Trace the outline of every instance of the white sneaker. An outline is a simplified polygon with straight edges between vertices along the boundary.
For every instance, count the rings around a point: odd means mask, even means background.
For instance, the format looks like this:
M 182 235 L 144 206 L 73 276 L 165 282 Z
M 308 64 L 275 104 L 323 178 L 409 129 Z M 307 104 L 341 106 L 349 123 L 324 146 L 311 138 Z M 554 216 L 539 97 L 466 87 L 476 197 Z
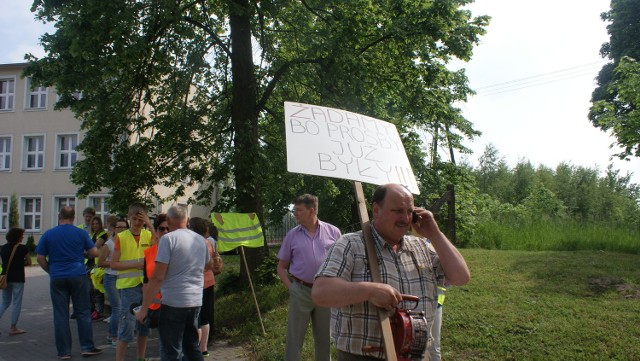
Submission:
M 104 318 L 102 321 L 105 323 L 109 323 L 111 318 L 111 315 L 110 317 Z

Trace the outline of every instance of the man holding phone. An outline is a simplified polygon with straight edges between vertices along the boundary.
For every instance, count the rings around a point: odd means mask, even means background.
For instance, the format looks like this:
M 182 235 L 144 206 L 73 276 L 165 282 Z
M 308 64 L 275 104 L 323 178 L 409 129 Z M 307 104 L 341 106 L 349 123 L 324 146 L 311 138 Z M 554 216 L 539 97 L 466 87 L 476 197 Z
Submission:
M 433 266 L 438 262 L 451 285 L 464 285 L 469 281 L 470 274 L 464 258 L 440 230 L 431 212 L 414 206 L 413 196 L 404 186 L 397 184 L 388 184 L 377 187 L 372 198 L 373 221 L 371 229 L 383 283 L 373 283 L 368 265 L 362 231 L 344 235 L 338 239 L 328 253 L 324 262 L 316 276 L 312 293 L 312 300 L 319 305 L 332 308 L 332 333 L 338 353 L 338 361 L 384 359 L 382 336 L 376 308 L 382 308 L 392 312 L 402 300 L 401 294 L 417 296 L 419 300 L 415 310 L 424 312 L 428 326 L 433 322 L 437 301 L 437 281 Z M 429 239 L 437 253 L 430 251 L 424 239 L 407 234 L 411 226 L 421 236 Z

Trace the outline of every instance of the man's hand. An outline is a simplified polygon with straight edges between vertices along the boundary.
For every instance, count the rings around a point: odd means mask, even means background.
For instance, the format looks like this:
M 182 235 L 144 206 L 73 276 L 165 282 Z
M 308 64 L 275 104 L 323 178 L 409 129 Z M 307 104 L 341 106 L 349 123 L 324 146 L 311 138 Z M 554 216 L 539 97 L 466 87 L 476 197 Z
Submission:
M 370 293 L 368 301 L 377 307 L 385 309 L 389 311 L 393 310 L 402 300 L 402 296 L 400 292 L 393 287 L 387 284 L 379 283 L 370 283 Z
M 144 319 L 146 318 L 147 314 L 147 309 L 145 308 L 140 308 L 140 310 L 134 313 L 135 317 L 140 323 L 144 323 Z
M 418 207 L 414 209 L 414 213 L 417 219 L 412 225 L 415 231 L 419 234 L 429 239 L 432 239 L 436 237 L 440 234 L 440 230 L 436 221 L 432 213 L 426 209 Z

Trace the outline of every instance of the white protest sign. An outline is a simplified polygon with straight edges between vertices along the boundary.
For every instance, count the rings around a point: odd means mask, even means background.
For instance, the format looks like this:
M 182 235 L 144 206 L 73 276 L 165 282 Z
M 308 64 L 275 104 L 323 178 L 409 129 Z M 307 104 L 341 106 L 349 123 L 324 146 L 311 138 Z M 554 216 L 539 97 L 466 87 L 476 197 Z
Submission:
M 299 173 L 346 179 L 375 184 L 397 183 L 405 185 L 412 193 L 419 194 L 418 185 L 395 125 L 390 123 L 363 115 L 338 109 L 300 103 L 285 102 L 285 117 L 288 172 Z

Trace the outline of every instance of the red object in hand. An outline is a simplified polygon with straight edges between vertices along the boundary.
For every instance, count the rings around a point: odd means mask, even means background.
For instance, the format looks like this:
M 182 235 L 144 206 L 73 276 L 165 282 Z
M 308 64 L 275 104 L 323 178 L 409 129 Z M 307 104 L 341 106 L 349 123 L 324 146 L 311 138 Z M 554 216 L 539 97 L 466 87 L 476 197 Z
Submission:
M 391 325 L 395 349 L 398 361 L 405 361 L 422 360 L 427 345 L 428 335 L 428 331 L 427 322 L 423 312 L 398 308 L 394 314 L 390 318 Z M 402 295 L 402 299 L 406 301 L 412 301 L 418 304 L 419 298 L 415 296 L 407 295 Z

